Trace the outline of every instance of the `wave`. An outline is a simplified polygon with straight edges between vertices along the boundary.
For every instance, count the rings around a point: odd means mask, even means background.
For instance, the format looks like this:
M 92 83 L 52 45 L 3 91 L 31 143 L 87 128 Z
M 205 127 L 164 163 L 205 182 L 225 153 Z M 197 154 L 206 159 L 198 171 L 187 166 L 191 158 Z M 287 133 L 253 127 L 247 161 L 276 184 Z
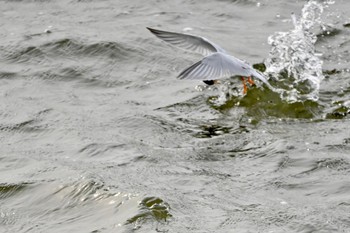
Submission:
M 66 38 L 56 41 L 47 43 L 39 47 L 49 54 L 57 55 L 65 55 L 63 56 L 69 55 L 91 57 L 104 57 L 114 59 L 123 58 L 127 56 L 132 49 L 128 48 L 121 44 L 116 42 L 102 42 L 87 44 L 81 41 L 73 39 Z
M 136 194 L 118 191 L 117 187 L 111 187 L 107 186 L 101 177 L 87 177 L 83 176 L 73 182 L 60 185 L 56 182 L 48 184 L 43 184 L 38 187 L 31 190 L 30 197 L 30 201 L 27 207 L 31 209 L 32 218 L 37 222 L 45 221 L 55 226 L 57 230 L 62 232 L 67 230 L 67 224 L 69 223 L 68 229 L 73 230 L 85 225 L 88 232 L 96 232 L 100 229 L 111 231 L 125 230 L 130 228 L 137 229 L 144 225 L 155 223 L 162 223 L 172 216 L 170 213 L 170 206 L 159 197 L 150 196 L 143 196 Z M 32 226 L 24 226 L 28 231 L 33 230 Z M 97 220 L 92 218 L 95 214 L 101 217 Z M 88 225 L 92 220 L 95 224 Z M 44 224 L 43 229 L 47 228 Z M 30 193 L 22 193 L 28 195 Z
M 80 40 L 65 38 L 61 39 L 49 42 L 36 46 L 18 47 L 17 45 L 13 46 L 2 46 L 1 49 L 3 51 L 1 59 L 2 60 L 13 63 L 37 63 L 52 62 L 59 58 L 69 59 L 86 58 L 97 58 L 119 60 L 123 60 L 132 55 L 136 50 L 117 42 L 107 42 L 87 43 Z
M 28 46 L 5 45 L 0 47 L 1 52 L 0 57 L 0 64 L 2 64 L 0 71 L 0 79 L 12 79 L 16 78 L 35 79 L 50 81 L 77 81 L 84 84 L 89 85 L 104 87 L 118 86 L 127 81 L 114 78 L 125 74 L 125 69 L 129 69 L 128 64 L 137 62 L 144 58 L 142 49 L 117 42 L 105 41 L 100 41 L 92 43 L 76 39 L 66 38 L 56 40 L 34 45 L 34 41 Z

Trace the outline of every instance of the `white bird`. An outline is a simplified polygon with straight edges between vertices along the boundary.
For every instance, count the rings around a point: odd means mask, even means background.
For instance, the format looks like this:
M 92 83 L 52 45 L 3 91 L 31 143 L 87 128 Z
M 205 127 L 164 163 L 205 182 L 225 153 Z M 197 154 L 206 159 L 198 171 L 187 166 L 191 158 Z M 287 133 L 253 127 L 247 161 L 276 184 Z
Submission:
M 208 85 L 218 83 L 218 79 L 228 78 L 234 76 L 241 76 L 243 84 L 243 93 L 246 94 L 247 90 L 246 82 L 254 86 L 254 82 L 251 78 L 252 76 L 258 79 L 267 85 L 269 88 L 274 89 L 268 82 L 264 76 L 253 68 L 248 63 L 228 54 L 224 49 L 214 43 L 203 37 L 186 34 L 158 30 L 147 27 L 147 29 L 159 38 L 170 44 L 186 50 L 191 50 L 205 56 L 203 59 L 195 63 L 181 72 L 178 76 L 179 79 L 201 80 Z

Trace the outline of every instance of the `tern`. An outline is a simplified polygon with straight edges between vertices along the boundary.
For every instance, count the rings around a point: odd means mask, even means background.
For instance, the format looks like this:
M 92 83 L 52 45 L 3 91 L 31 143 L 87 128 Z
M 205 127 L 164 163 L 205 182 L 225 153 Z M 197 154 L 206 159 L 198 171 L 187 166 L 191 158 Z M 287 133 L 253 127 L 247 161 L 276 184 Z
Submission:
M 145 27 L 153 34 L 164 41 L 174 46 L 187 50 L 199 53 L 205 56 L 203 59 L 195 63 L 181 72 L 177 78 L 182 79 L 201 80 L 208 85 L 219 83 L 219 79 L 229 78 L 233 76 L 240 76 L 243 84 L 243 94 L 247 94 L 247 82 L 251 85 L 256 85 L 252 79 L 253 76 L 267 85 L 270 89 L 274 89 L 268 82 L 266 78 L 259 72 L 246 62 L 228 54 L 226 51 L 216 44 L 203 37 L 187 34 L 159 30 L 148 27 Z

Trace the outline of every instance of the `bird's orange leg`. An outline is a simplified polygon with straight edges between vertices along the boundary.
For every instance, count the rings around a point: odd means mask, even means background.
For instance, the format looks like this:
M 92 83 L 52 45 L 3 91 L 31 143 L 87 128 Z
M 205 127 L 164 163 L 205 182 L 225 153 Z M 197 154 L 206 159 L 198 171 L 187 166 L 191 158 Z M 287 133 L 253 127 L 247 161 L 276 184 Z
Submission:
M 247 82 L 248 81 L 250 85 L 255 85 L 255 83 L 249 75 Z
M 243 85 L 243 94 L 246 94 L 247 92 L 247 87 L 245 77 L 242 76 L 241 78 Z

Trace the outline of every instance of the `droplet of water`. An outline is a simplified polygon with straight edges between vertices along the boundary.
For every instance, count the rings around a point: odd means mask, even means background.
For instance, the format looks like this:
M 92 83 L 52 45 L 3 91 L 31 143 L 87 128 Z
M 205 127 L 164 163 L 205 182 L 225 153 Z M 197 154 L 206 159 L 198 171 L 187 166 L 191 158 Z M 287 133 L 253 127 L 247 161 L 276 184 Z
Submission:
M 189 27 L 185 27 L 185 29 L 184 27 L 182 31 L 185 32 L 193 31 L 193 28 Z

